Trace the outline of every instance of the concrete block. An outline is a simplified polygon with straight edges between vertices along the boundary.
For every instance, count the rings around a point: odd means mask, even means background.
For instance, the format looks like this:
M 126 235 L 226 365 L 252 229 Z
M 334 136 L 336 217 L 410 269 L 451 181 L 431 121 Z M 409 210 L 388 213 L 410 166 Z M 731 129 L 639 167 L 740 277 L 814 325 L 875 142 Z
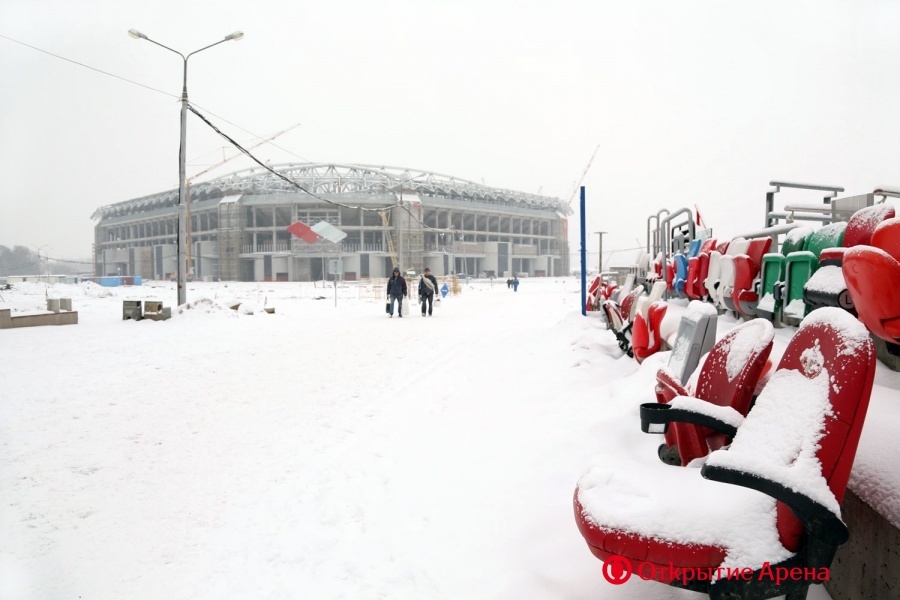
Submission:
M 143 316 L 141 306 L 141 301 L 137 300 L 123 300 L 123 320 L 133 319 L 136 320 L 141 320 Z
M 60 313 L 60 299 L 48 298 L 46 299 L 47 305 L 47 310 L 56 313 Z
M 13 328 L 62 325 L 77 324 L 78 320 L 78 312 L 53 313 L 32 315 L 24 315 L 12 317 L 11 322 L 11 327 Z
M 161 307 L 160 306 L 161 310 L 157 312 L 145 312 L 143 316 L 145 319 L 157 321 L 166 320 L 171 318 L 171 307 Z
M 60 310 L 72 311 L 72 302 L 71 298 L 59 298 L 60 306 Z

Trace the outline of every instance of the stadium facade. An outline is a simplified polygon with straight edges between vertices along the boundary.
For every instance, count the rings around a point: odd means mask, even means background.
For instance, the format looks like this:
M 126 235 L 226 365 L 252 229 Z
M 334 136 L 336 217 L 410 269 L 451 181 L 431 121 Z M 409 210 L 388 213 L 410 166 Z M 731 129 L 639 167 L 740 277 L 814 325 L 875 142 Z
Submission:
M 427 267 L 440 276 L 453 273 L 504 278 L 512 275 L 551 276 L 569 273 L 567 218 L 572 209 L 561 199 L 490 187 L 434 173 L 389 167 L 361 165 L 294 163 L 244 170 L 210 181 L 192 184 L 189 188 L 187 254 L 188 273 L 195 279 L 253 281 L 307 281 L 333 277 L 334 270 L 342 280 L 387 277 L 394 266 L 418 272 Z M 149 279 L 175 278 L 178 242 L 178 189 L 100 207 L 91 217 L 96 220 L 94 252 L 95 276 L 134 275 Z M 287 228 L 298 221 L 312 227 L 323 221 L 347 234 L 338 244 L 321 238 L 311 243 L 291 234 Z

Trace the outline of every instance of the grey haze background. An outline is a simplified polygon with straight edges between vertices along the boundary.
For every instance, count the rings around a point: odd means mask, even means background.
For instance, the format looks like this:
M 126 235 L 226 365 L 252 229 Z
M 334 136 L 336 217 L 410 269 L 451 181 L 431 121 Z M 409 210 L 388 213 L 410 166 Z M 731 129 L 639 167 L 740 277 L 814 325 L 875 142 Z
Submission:
M 92 71 L 0 38 L 0 246 L 26 245 L 58 258 L 90 257 L 94 223 L 89 216 L 100 206 L 176 187 L 182 65 L 178 56 L 126 34 L 131 27 L 186 54 L 242 29 L 245 39 L 223 44 L 190 58 L 188 84 L 190 100 L 240 142 L 303 124 L 254 153 L 274 164 L 292 161 L 353 162 L 430 170 L 495 186 L 568 198 L 598 144 L 600 149 L 584 181 L 588 196 L 588 231 L 606 230 L 605 251 L 644 243 L 647 217 L 660 209 L 698 205 L 705 220 L 723 236 L 762 225 L 764 193 L 773 179 L 841 185 L 853 194 L 900 182 L 898 83 L 900 2 L 871 0 L 765 1 L 583 1 L 529 2 L 506 0 L 337 0 L 326 2 L 235 1 L 1 0 L 0 34 L 171 94 L 166 95 Z M 214 132 L 188 114 L 188 175 L 233 153 Z M 216 177 L 251 165 L 241 158 L 210 174 Z M 574 252 L 577 248 L 578 212 L 569 222 Z M 596 262 L 597 235 L 588 242 Z

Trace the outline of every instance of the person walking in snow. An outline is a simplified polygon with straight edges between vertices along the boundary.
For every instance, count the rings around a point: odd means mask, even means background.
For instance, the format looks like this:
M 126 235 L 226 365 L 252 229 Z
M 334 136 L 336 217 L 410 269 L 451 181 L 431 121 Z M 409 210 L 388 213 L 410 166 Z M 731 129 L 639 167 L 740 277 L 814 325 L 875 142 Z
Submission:
M 519 285 L 519 281 L 516 275 L 512 281 L 513 291 L 516 293 Z
M 400 273 L 399 268 L 395 267 L 391 277 L 387 283 L 387 292 L 389 303 L 389 308 L 388 313 L 392 319 L 394 308 L 394 302 L 396 299 L 398 317 L 402 319 L 402 304 L 403 298 L 407 293 L 407 284 L 405 279 Z
M 422 276 L 419 281 L 418 287 L 418 291 L 421 307 L 423 317 L 426 316 L 426 303 L 428 316 L 432 316 L 433 303 L 438 287 L 436 278 L 431 274 L 430 269 L 426 267 Z

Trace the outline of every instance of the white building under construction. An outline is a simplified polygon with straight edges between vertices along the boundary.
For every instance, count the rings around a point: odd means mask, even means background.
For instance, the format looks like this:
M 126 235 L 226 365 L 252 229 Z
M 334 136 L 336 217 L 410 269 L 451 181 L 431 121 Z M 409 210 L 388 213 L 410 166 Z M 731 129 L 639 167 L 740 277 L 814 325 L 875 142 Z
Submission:
M 254 281 L 310 281 L 337 276 L 346 280 L 389 276 L 393 266 L 417 272 L 428 266 L 437 276 L 454 273 L 490 277 L 563 275 L 570 271 L 566 220 L 572 209 L 560 199 L 492 187 L 429 172 L 380 166 L 300 163 L 245 170 L 190 186 L 185 251 L 189 274 L 195 279 Z M 135 275 L 148 279 L 175 278 L 179 227 L 178 189 L 174 189 L 98 208 L 92 216 L 96 220 L 94 254 L 96 276 Z M 311 227 L 324 221 L 347 234 L 341 242 L 335 244 L 322 238 L 311 243 L 291 234 L 287 228 L 298 221 Z

